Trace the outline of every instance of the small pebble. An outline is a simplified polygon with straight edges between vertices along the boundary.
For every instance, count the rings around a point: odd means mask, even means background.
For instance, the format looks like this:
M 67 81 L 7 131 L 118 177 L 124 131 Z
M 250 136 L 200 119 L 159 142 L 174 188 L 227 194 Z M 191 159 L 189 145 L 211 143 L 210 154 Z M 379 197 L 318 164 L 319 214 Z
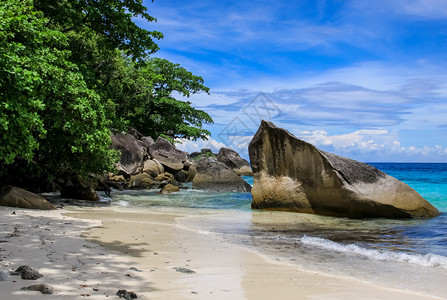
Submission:
M 191 274 L 196 273 L 196 272 L 190 269 L 181 267 L 175 267 L 177 268 L 173 268 L 178 272 L 184 273 L 188 274 Z
M 127 300 L 137 299 L 137 296 L 133 291 L 129 292 L 126 290 L 120 290 L 115 294 L 118 296 Z

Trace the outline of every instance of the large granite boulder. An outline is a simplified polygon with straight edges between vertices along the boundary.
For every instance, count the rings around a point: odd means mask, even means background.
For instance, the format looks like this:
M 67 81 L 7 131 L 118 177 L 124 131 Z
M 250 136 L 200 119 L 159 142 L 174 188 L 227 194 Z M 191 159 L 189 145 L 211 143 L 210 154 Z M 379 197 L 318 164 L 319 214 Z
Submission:
M 146 148 L 147 148 L 154 143 L 154 141 L 152 137 L 148 136 L 145 136 L 141 138 L 141 144 Z
M 21 208 L 31 209 L 52 210 L 57 208 L 43 197 L 27 191 L 23 189 L 11 186 L 4 186 L 0 191 L 0 206 L 7 206 Z
M 254 174 L 253 197 L 252 208 L 291 211 L 352 218 L 362 218 L 381 217 L 392 218 L 433 217 L 439 215 L 439 211 L 406 184 L 388 175 L 369 165 L 343 157 L 322 151 L 310 144 L 298 139 L 287 131 L 277 127 L 270 122 L 262 121 L 260 127 L 250 143 L 249 148 L 250 161 Z
M 132 175 L 127 184 L 128 189 L 129 188 L 132 189 L 147 188 L 147 179 L 151 180 L 152 179 L 150 175 L 146 173 L 142 173 L 133 176 Z
M 143 168 L 143 162 L 145 153 L 145 149 L 137 139 L 132 134 L 121 133 L 111 136 L 112 144 L 112 148 L 121 152 L 120 162 L 117 167 L 118 171 L 117 175 L 122 175 L 126 177 L 129 175 L 137 174 L 141 172 Z M 125 175 L 127 171 L 128 175 Z
M 163 138 L 159 137 L 154 144 L 149 145 L 148 150 L 150 157 L 160 162 L 163 166 L 175 171 L 183 170 L 183 163 L 188 159 L 188 155 L 186 152 L 176 149 L 170 142 Z
M 154 177 L 158 176 L 160 174 L 164 173 L 164 168 L 161 164 L 161 163 L 154 159 L 152 160 L 151 159 L 144 161 L 143 170 L 143 172 L 144 172 Z
M 212 158 L 200 158 L 194 165 L 196 173 L 192 181 L 193 188 L 198 189 L 205 189 L 219 191 L 225 191 L 248 192 L 251 190 L 251 186 L 246 182 L 231 169 L 224 164 L 219 162 Z
M 252 175 L 252 171 L 251 169 L 248 161 L 240 157 L 240 156 L 236 151 L 226 148 L 221 148 L 216 158 L 218 162 L 222 162 L 223 163 L 234 170 L 238 175 L 244 176 L 248 176 Z

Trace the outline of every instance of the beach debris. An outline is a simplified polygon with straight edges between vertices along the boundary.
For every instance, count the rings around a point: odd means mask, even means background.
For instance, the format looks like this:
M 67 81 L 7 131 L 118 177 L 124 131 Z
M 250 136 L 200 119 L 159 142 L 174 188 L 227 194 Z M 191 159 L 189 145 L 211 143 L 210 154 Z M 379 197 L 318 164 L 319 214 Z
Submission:
M 178 272 L 189 274 L 193 274 L 196 273 L 196 272 L 190 269 L 181 267 L 175 267 L 174 269 Z
M 10 275 L 21 275 L 21 278 L 25 280 L 35 280 L 44 276 L 37 271 L 37 270 L 32 267 L 24 265 L 23 265 L 19 267 L 15 270 L 16 271 L 10 273 Z
M 136 299 L 137 297 L 136 293 L 132 292 L 134 291 L 129 292 L 126 290 L 120 290 L 115 294 L 118 296 L 127 300 Z
M 7 272 L 3 270 L 0 270 L 0 281 L 10 281 L 10 278 Z
M 135 267 L 130 267 L 129 270 L 138 272 L 142 272 L 142 270 L 140 270 Z
M 21 290 L 28 290 L 35 291 L 39 291 L 43 294 L 53 294 L 54 292 L 54 291 L 53 287 L 43 283 L 39 283 L 41 284 L 37 284 L 26 287 L 21 288 Z

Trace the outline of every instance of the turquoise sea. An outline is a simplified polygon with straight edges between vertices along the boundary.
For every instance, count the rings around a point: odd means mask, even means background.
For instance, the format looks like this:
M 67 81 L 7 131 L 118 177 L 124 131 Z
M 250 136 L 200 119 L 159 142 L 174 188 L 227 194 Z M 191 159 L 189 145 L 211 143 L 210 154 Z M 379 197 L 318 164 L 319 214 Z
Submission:
M 438 217 L 425 220 L 402 220 L 374 219 L 356 220 L 295 213 L 250 210 L 251 193 L 216 193 L 194 190 L 188 184 L 178 193 L 167 195 L 159 195 L 156 190 L 113 192 L 112 205 L 175 212 L 184 216 L 177 219 L 178 225 L 205 234 L 213 234 L 220 237 L 222 241 L 245 247 L 262 255 L 271 262 L 295 265 L 302 269 L 353 278 L 383 286 L 413 291 L 440 297 L 447 299 L 447 164 L 425 163 L 370 163 L 379 169 L 407 183 L 443 213 Z M 248 182 L 252 184 L 252 178 L 244 177 Z

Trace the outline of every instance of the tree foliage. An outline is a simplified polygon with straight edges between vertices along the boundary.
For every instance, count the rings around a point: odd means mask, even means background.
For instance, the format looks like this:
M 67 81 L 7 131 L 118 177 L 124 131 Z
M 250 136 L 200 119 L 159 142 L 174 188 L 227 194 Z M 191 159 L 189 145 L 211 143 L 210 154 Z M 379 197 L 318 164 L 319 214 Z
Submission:
M 201 126 L 205 123 L 211 123 L 212 119 L 208 114 L 191 106 L 190 102 L 178 100 L 173 96 L 189 97 L 192 93 L 209 92 L 208 88 L 203 85 L 203 78 L 194 75 L 179 65 L 160 58 L 153 58 L 146 61 L 145 67 L 137 68 L 131 64 L 127 64 L 124 69 L 126 75 L 111 81 L 107 90 L 113 90 L 113 87 L 132 87 L 124 92 L 129 96 L 124 97 L 116 93 L 121 100 L 116 99 L 116 116 L 127 125 L 135 128 L 143 134 L 157 137 L 161 135 L 173 139 L 178 137 L 183 138 L 205 138 L 211 134 Z M 122 78 L 132 82 L 125 84 L 121 83 Z
M 155 31 L 151 31 L 138 27 L 132 20 L 133 17 L 139 17 L 150 22 L 156 19 L 147 13 L 147 8 L 143 5 L 141 0 L 35 0 L 34 2 L 37 9 L 43 12 L 47 16 L 51 18 L 51 22 L 54 27 L 58 27 L 64 33 L 72 31 L 77 32 L 82 32 L 88 29 L 105 37 L 103 46 L 114 49 L 117 48 L 126 52 L 134 59 L 142 59 L 148 54 L 154 53 L 159 49 L 157 44 L 152 40 L 163 38 L 162 33 Z
M 58 172 L 76 172 L 83 173 L 107 169 L 114 154 L 109 148 L 110 143 L 108 127 L 110 123 L 105 116 L 104 106 L 96 92 L 88 88 L 76 65 L 68 60 L 70 52 L 64 49 L 68 42 L 66 36 L 61 32 L 47 28 L 48 20 L 41 13 L 34 10 L 30 1 L 9 1 L 1 3 L 0 10 L 0 94 L 1 98 L 0 117 L 2 140 L 0 147 L 0 159 L 8 165 L 20 159 L 39 166 L 43 170 L 58 170 Z
M 178 100 L 178 96 L 188 97 L 192 94 L 209 91 L 202 79 L 178 65 L 162 59 L 148 57 L 159 49 L 154 40 L 163 37 L 161 33 L 140 28 L 132 20 L 136 17 L 154 21 L 139 0 L 4 0 L 0 4 L 0 167 L 6 175 L 13 170 L 42 173 L 50 178 L 65 173 L 98 173 L 113 166 L 117 156 L 110 148 L 110 129 L 125 130 L 131 126 L 146 135 L 189 138 L 194 139 L 210 135 L 202 126 L 213 121 L 208 114 L 191 106 L 190 102 Z

